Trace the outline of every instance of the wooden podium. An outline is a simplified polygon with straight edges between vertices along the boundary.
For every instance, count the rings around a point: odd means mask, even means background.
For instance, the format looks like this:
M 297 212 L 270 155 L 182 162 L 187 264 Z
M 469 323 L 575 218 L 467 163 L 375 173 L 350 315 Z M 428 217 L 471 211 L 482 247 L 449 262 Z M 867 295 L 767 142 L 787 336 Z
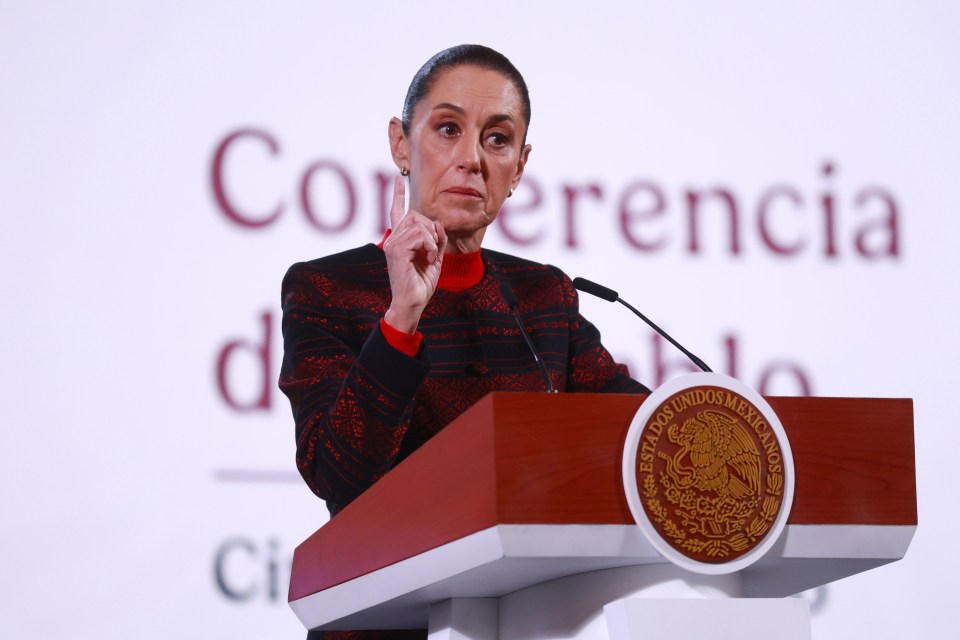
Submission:
M 640 615 L 647 633 L 659 623 L 675 640 L 702 633 L 671 613 L 673 606 L 716 606 L 717 596 L 725 599 L 727 611 L 756 602 L 783 603 L 768 611 L 774 622 L 788 618 L 803 600 L 782 598 L 904 557 L 917 525 L 912 400 L 766 397 L 780 418 L 792 448 L 796 477 L 793 505 L 780 539 L 762 559 L 735 574 L 704 577 L 669 564 L 649 543 L 634 522 L 626 501 L 620 470 L 625 435 L 644 396 L 623 395 L 500 393 L 486 396 L 306 540 L 295 550 L 288 602 L 307 629 L 372 629 L 431 628 L 431 638 L 571 638 L 634 637 L 630 629 Z M 724 619 L 706 608 L 693 612 L 713 628 Z M 652 604 L 662 614 L 654 621 L 642 608 Z M 786 637 L 767 627 L 755 637 Z M 737 610 L 738 619 L 758 614 Z M 754 638 L 744 629 L 738 638 Z

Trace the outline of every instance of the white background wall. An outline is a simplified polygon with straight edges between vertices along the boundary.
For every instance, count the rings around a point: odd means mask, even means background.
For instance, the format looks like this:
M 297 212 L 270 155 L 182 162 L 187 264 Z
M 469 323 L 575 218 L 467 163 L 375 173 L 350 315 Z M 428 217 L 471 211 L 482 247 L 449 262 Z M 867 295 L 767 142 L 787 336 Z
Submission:
M 734 341 L 737 376 L 774 394 L 799 394 L 798 369 L 816 395 L 914 397 L 920 526 L 905 560 L 812 593 L 816 639 L 932 637 L 950 635 L 956 508 L 955 362 L 957 358 L 960 168 L 957 7 L 943 2 L 807 2 L 786 7 L 756 2 L 534 4 L 492 1 L 472 5 L 436 3 L 206 2 L 0 3 L 0 295 L 4 309 L 0 343 L 0 547 L 4 551 L 0 605 L 5 637 L 302 637 L 299 624 L 284 603 L 290 553 L 327 515 L 324 507 L 295 476 L 292 420 L 275 383 L 280 354 L 279 282 L 288 264 L 379 239 L 376 172 L 392 173 L 385 132 L 417 67 L 436 51 L 458 42 L 482 42 L 505 52 L 527 77 L 534 105 L 528 178 L 510 204 L 523 207 L 539 184 L 543 201 L 530 213 L 507 213 L 511 232 L 538 240 L 521 247 L 496 229 L 486 243 L 607 283 L 723 372 Z M 318 159 L 337 162 L 357 192 L 355 219 L 337 233 L 312 227 L 297 200 L 303 174 Z M 588 299 L 581 306 L 637 378 L 656 384 L 656 358 L 650 335 L 619 307 Z M 230 133 L 251 126 L 276 140 L 277 152 L 253 138 L 232 146 L 224 169 L 231 201 L 257 217 L 283 204 L 276 222 L 254 230 L 233 224 L 216 204 L 211 178 L 214 150 Z M 700 252 L 687 250 L 686 193 L 719 187 L 729 190 L 738 204 L 741 252 L 732 255 L 723 210 L 715 199 L 703 207 Z M 632 249 L 620 225 L 620 200 L 640 180 L 655 184 L 665 198 L 661 217 L 629 224 L 631 234 L 665 242 L 658 252 Z M 216 386 L 216 358 L 232 340 L 246 341 L 227 362 L 228 392 L 242 404 L 259 399 L 265 375 L 255 349 L 267 350 L 269 393 L 265 409 L 239 412 L 229 407 Z M 763 245 L 756 214 L 765 193 L 791 186 L 800 204 L 778 201 L 770 214 L 777 242 L 806 242 L 794 256 L 778 256 Z M 343 185 L 328 170 L 311 183 L 312 206 L 327 223 L 343 218 Z M 887 214 L 876 193 L 888 194 L 898 208 L 897 255 L 862 256 L 855 245 L 865 226 L 869 251 L 878 252 L 893 236 L 876 226 Z M 575 205 L 575 247 L 567 246 L 564 187 L 598 192 Z M 833 200 L 835 256 L 827 255 L 822 200 Z M 643 198 L 627 201 L 633 212 L 651 208 Z M 262 314 L 273 316 L 268 340 Z

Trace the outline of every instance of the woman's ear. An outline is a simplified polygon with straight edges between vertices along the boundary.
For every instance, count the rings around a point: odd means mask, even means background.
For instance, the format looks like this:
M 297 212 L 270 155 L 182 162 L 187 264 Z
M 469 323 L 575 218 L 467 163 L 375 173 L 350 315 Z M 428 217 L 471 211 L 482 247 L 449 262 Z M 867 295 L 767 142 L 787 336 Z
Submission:
M 410 170 L 408 146 L 402 123 L 398 118 L 394 117 L 389 121 L 388 131 L 388 135 L 391 152 L 395 164 L 400 171 Z
M 532 148 L 531 144 L 526 144 L 522 149 L 518 160 L 516 172 L 511 184 L 511 188 L 515 190 L 520 182 L 525 166 Z

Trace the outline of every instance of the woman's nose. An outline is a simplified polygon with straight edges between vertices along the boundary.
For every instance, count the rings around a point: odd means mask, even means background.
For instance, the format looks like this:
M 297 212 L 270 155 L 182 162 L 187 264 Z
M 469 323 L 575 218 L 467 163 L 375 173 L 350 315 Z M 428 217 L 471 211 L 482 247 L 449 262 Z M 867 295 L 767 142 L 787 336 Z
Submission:
M 471 140 L 468 136 L 463 136 L 458 147 L 458 167 L 474 173 L 480 172 L 482 161 L 482 150 L 480 142 Z

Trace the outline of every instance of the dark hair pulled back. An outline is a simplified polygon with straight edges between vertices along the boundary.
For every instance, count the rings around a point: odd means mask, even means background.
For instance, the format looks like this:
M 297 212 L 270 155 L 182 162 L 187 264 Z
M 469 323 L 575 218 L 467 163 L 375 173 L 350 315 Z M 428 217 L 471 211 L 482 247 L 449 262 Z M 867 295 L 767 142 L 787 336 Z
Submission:
M 523 77 L 513 64 L 502 54 L 488 47 L 474 44 L 462 44 L 443 50 L 432 57 L 417 71 L 407 91 L 401 119 L 404 133 L 408 135 L 415 108 L 431 89 L 439 73 L 446 69 L 466 65 L 470 65 L 499 72 L 513 83 L 519 94 L 523 105 L 523 117 L 525 125 L 524 142 L 530 122 L 531 112 L 529 93 Z

